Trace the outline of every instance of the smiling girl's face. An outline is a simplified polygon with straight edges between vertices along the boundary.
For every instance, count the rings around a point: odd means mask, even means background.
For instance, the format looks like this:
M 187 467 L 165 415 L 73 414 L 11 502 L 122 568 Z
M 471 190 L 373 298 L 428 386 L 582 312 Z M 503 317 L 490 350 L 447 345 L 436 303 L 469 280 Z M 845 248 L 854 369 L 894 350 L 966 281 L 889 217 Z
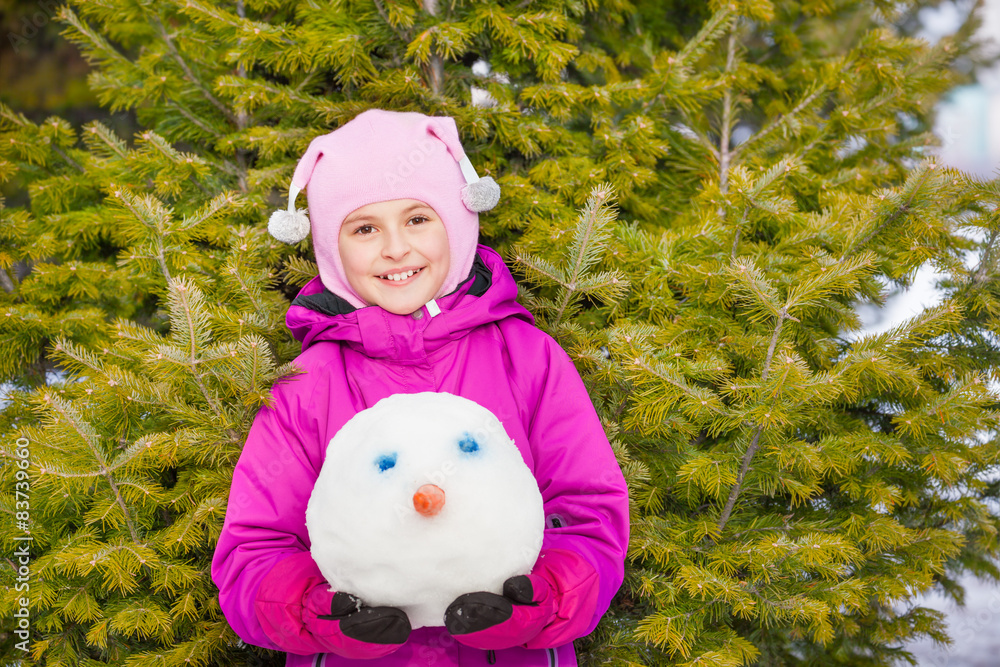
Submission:
M 433 208 L 418 200 L 401 199 L 370 204 L 357 209 L 347 216 L 340 230 L 339 239 L 340 258 L 349 284 L 368 305 L 377 305 L 394 314 L 408 314 L 417 310 L 437 295 L 448 273 L 450 262 L 449 244 L 444 224 Z

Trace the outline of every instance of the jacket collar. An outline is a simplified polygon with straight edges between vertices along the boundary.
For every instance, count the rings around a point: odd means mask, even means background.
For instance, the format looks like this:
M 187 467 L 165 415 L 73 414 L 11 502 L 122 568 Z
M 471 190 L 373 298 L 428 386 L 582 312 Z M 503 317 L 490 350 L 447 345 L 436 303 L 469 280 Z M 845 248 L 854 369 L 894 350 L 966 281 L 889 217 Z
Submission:
M 377 306 L 355 308 L 324 288 L 318 276 L 306 284 L 292 303 L 286 316 L 287 325 L 296 339 L 302 343 L 303 351 L 321 341 L 338 342 L 359 350 L 370 357 L 391 359 L 404 363 L 420 363 L 426 360 L 427 355 L 451 341 L 462 337 L 478 326 L 510 317 L 518 317 L 532 323 L 534 318 L 516 301 L 517 285 L 498 253 L 480 244 L 469 277 L 454 291 L 436 300 L 442 312 L 432 318 L 424 307 L 412 315 L 392 314 Z

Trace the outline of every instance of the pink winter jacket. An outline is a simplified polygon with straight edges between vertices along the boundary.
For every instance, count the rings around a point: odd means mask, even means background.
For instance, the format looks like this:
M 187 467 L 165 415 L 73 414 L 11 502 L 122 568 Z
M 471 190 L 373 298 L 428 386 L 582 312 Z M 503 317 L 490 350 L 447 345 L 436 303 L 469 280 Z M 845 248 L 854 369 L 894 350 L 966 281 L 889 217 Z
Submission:
M 254 602 L 262 580 L 279 562 L 311 548 L 305 524 L 305 508 L 332 437 L 356 413 L 395 393 L 446 392 L 469 398 L 491 410 L 500 419 L 535 476 L 544 501 L 546 526 L 543 549 L 567 549 L 583 557 L 598 572 L 597 608 L 584 633 L 591 633 L 621 584 L 628 537 L 628 502 L 626 485 L 585 388 L 570 359 L 553 339 L 535 327 L 531 315 L 515 301 L 517 286 L 498 253 L 481 245 L 471 276 L 456 291 L 437 300 L 442 312 L 432 317 L 424 308 L 412 315 L 393 315 L 374 305 L 355 310 L 324 290 L 318 278 L 305 285 L 287 313 L 287 324 L 304 349 L 295 362 L 305 373 L 282 379 L 273 387 L 274 404 L 258 412 L 234 473 L 225 522 L 213 560 L 212 576 L 219 589 L 220 606 L 237 635 L 250 644 L 284 651 L 269 640 L 255 616 Z M 416 629 L 400 650 L 378 660 L 349 660 L 333 654 L 287 655 L 288 667 L 434 665 L 438 667 L 487 665 L 562 666 L 577 664 L 572 642 L 548 649 L 513 648 L 489 652 L 462 646 L 443 627 Z

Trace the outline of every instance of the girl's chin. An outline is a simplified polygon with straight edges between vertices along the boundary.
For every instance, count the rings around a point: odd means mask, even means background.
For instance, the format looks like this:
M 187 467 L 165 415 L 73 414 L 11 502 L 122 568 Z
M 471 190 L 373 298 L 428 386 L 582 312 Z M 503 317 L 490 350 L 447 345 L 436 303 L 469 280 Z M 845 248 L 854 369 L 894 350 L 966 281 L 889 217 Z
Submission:
M 427 295 L 423 293 L 403 293 L 401 290 L 398 294 L 390 290 L 388 292 L 382 291 L 378 296 L 377 304 L 385 310 L 394 314 L 407 315 L 417 311 L 429 301 L 431 300 L 433 295 Z
M 419 310 L 427 302 L 415 302 L 411 303 L 394 303 L 378 304 L 387 312 L 398 315 L 410 315 Z

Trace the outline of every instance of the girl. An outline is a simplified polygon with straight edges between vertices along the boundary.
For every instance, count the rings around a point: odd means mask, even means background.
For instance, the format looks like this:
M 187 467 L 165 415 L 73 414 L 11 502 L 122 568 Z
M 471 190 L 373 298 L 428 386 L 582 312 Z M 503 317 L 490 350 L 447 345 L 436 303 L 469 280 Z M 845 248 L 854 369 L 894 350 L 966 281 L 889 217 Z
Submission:
M 251 644 L 287 652 L 288 667 L 332 667 L 354 665 L 576 665 L 572 640 L 592 632 L 621 584 L 628 533 L 628 502 L 625 482 L 583 384 L 564 350 L 533 325 L 532 316 L 515 301 L 516 284 L 497 252 L 478 244 L 478 212 L 494 207 L 500 190 L 490 177 L 479 179 L 461 146 L 453 119 L 370 109 L 332 133 L 314 139 L 297 166 L 290 186 L 288 211 L 273 215 L 268 230 L 283 242 L 300 242 L 311 230 L 319 275 L 303 288 L 288 310 L 287 324 L 304 349 L 295 363 L 306 372 L 275 383 L 273 405 L 258 412 L 234 474 L 225 523 L 211 567 L 223 612 L 237 634 Z M 459 597 L 446 612 L 443 627 L 412 629 L 404 612 L 390 607 L 371 608 L 347 592 L 331 591 L 310 555 L 304 512 L 331 438 L 354 415 L 392 393 L 447 392 L 468 398 L 491 410 L 502 422 L 538 482 L 547 516 L 542 551 L 530 575 L 508 579 L 502 595 L 473 591 Z M 306 184 L 311 222 L 293 204 Z

